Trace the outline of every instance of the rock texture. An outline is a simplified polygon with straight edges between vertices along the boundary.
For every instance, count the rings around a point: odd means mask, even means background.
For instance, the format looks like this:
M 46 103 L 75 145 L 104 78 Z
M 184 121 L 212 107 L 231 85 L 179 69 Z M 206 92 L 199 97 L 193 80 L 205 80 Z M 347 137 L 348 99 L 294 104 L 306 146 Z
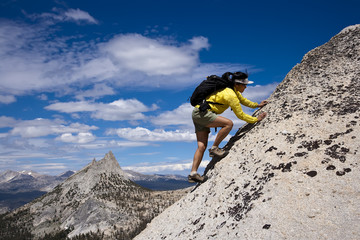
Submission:
M 70 238 L 91 232 L 97 234 L 98 239 L 130 239 L 132 235 L 138 232 L 145 224 L 186 193 L 186 190 L 158 192 L 143 188 L 128 179 L 126 175 L 119 165 L 113 154 L 109 152 L 104 158 L 99 161 L 94 160 L 87 166 L 80 171 L 74 174 L 61 184 L 57 186 L 50 192 L 28 204 L 0 218 L 0 239 L 11 239 L 12 235 L 16 229 L 21 228 L 31 232 L 33 239 L 51 239 L 50 235 L 62 232 Z
M 360 173 L 359 169 L 360 131 L 360 24 L 345 29 L 335 36 L 330 41 L 306 54 L 301 62 L 292 69 L 269 98 L 270 103 L 261 110 L 268 112 L 268 118 L 256 125 L 246 125 L 228 142 L 229 155 L 222 159 L 213 159 L 206 171 L 209 180 L 196 188 L 190 193 L 153 220 L 135 240 L 150 239 L 280 239 L 360 239 Z

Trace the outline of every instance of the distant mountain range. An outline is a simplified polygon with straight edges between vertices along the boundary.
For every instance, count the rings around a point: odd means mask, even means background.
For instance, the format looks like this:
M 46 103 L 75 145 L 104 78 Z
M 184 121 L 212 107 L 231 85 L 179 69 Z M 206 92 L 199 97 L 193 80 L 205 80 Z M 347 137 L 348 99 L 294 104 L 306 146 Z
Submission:
M 173 190 L 185 188 L 190 187 L 195 185 L 187 181 L 187 177 L 178 175 L 158 175 L 160 174 L 147 175 L 128 170 L 124 170 L 125 174 L 126 173 L 128 178 L 143 187 L 153 190 L 159 190 L 163 191 L 168 190 Z
M 7 170 L 7 171 L 0 173 L 0 213 L 10 211 L 19 207 L 50 191 L 59 184 L 75 173 L 75 171 L 68 171 L 56 176 L 46 175 L 38 173 L 34 171 L 17 171 Z M 189 187 L 194 185 L 187 182 L 187 178 L 179 175 L 147 175 L 128 170 L 129 171 L 124 171 L 128 178 L 141 186 L 153 190 L 174 190 Z
M 55 186 L 59 184 L 65 180 L 75 172 L 73 171 L 68 171 L 57 176 L 43 175 L 33 171 L 22 171 L 18 172 L 16 171 L 8 170 L 0 174 L 0 213 L 10 211 L 19 207 L 52 190 Z
M 32 171 L 20 171 L 20 172 L 8 170 L 0 174 L 0 191 L 15 193 L 27 191 L 32 190 L 36 190 L 48 192 L 52 189 L 57 185 L 62 182 L 70 176 L 76 172 L 72 171 L 68 171 L 57 176 L 45 175 Z
M 147 176 L 133 172 L 127 173 L 121 169 L 113 153 L 109 152 L 99 161 L 94 160 L 82 169 L 73 174 L 50 191 L 22 206 L 10 212 L 0 215 L 0 239 L 36 239 L 41 240 L 70 239 L 101 239 L 105 240 L 116 239 L 132 239 L 156 216 L 189 192 L 191 188 L 167 191 L 156 191 L 143 187 L 131 180 L 132 177 L 145 182 L 147 178 L 149 182 L 166 181 L 164 176 Z M 47 189 L 44 179 L 51 179 L 32 172 L 8 172 L 0 175 L 7 192 L 11 190 L 21 194 L 26 194 L 20 187 L 22 182 L 32 190 L 41 189 Z M 170 176 L 173 181 L 184 181 L 184 177 Z M 11 189 L 12 181 L 18 184 Z M 42 180 L 37 184 L 36 179 Z M 48 181 L 49 186 L 54 182 Z M 53 180 L 61 177 L 57 176 Z

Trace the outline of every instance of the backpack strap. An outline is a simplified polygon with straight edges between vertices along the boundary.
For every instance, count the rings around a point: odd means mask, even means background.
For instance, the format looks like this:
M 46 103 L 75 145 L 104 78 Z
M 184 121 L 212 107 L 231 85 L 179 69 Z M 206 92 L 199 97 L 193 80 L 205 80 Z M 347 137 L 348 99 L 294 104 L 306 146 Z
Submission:
M 200 112 L 203 112 L 209 109 L 211 109 L 210 105 L 209 104 L 221 105 L 225 105 L 224 104 L 208 101 L 202 100 L 204 101 L 200 104 L 199 108 Z

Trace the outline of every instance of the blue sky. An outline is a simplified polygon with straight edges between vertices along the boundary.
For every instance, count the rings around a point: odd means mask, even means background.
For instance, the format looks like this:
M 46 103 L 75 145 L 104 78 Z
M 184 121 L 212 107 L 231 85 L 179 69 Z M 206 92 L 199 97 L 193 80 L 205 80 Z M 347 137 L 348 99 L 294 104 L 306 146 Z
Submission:
M 255 84 L 247 89 L 244 95 L 255 102 L 266 99 L 294 66 L 300 62 L 305 53 L 323 44 L 347 26 L 360 23 L 360 0 L 328 1 L 228 1 L 224 0 L 190 1 L 146 1 L 142 0 L 122 1 L 103 0 L 99 1 L 1 0 L 0 5 L 0 170 L 33 170 L 41 173 L 54 175 L 69 170 L 79 170 L 95 158 L 99 160 L 111 149 L 122 168 L 150 174 L 188 174 L 196 146 L 195 136 L 191 118 L 192 108 L 187 100 L 194 89 L 206 76 L 231 71 L 247 70 Z M 235 124 L 232 134 L 244 123 L 228 111 L 223 114 L 233 120 Z M 211 159 L 206 155 L 203 161 L 204 166 Z M 209 138 L 214 140 L 214 131 Z

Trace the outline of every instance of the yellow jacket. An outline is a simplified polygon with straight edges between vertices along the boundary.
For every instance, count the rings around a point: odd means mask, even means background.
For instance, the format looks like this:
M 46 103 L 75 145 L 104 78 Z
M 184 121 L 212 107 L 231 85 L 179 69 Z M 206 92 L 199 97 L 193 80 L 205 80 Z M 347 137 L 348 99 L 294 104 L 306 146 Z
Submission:
M 222 104 L 224 105 L 214 104 L 209 104 L 211 108 L 212 111 L 218 114 L 220 114 L 224 112 L 228 107 L 231 107 L 236 116 L 240 119 L 245 121 L 249 123 L 254 123 L 258 121 L 257 117 L 253 117 L 249 115 L 244 113 L 242 109 L 241 104 L 251 108 L 255 108 L 258 107 L 258 103 L 254 102 L 251 101 L 242 96 L 240 92 L 236 91 L 235 89 L 233 90 L 229 88 L 227 88 L 218 91 L 206 98 L 206 101 L 218 103 Z

